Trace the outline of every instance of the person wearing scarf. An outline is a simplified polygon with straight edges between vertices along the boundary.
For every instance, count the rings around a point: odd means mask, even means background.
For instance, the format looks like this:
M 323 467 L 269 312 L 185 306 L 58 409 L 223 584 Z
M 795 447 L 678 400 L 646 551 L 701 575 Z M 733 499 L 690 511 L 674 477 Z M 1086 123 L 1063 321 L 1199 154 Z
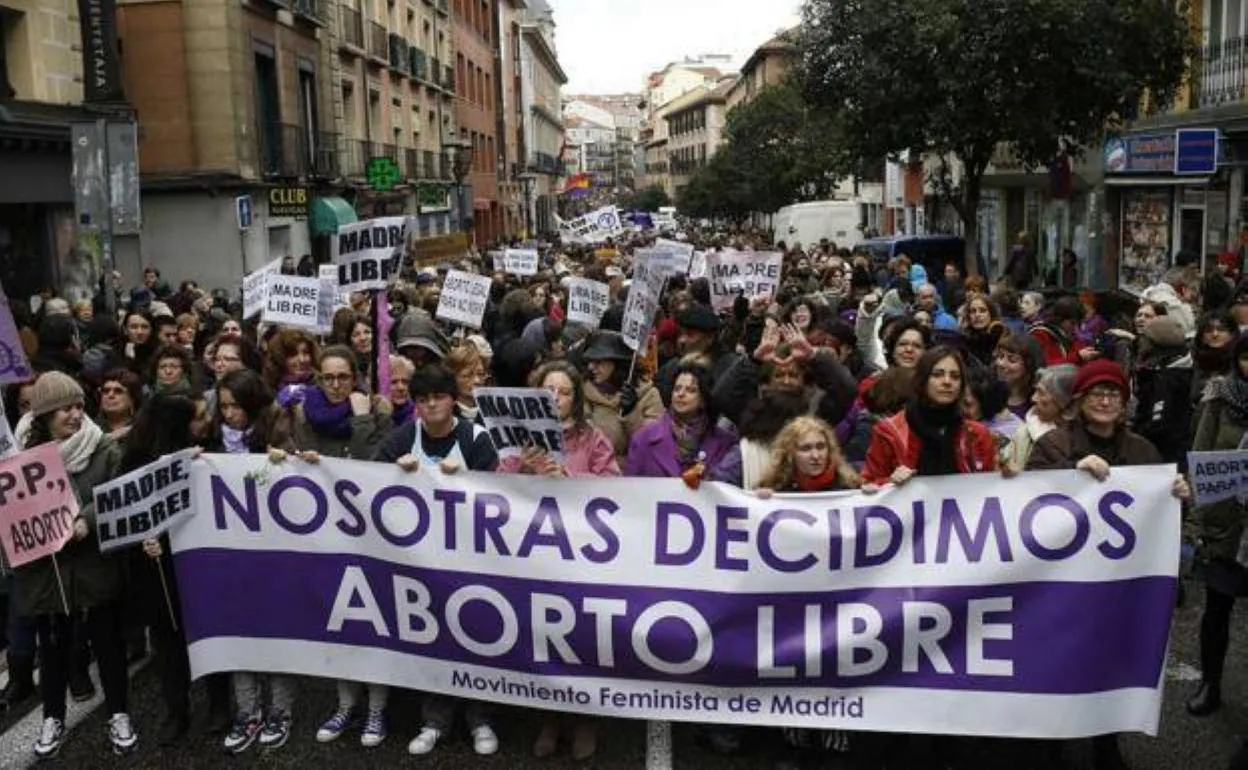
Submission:
M 1038 374 L 1032 396 L 1033 405 L 1024 418 L 1023 424 L 1016 431 L 1010 443 L 1002 469 L 1003 475 L 1012 476 L 1022 471 L 1036 442 L 1049 432 L 1063 424 L 1072 399 L 1077 367 L 1072 364 L 1064 364 L 1042 369 Z
M 916 366 L 914 394 L 905 410 L 876 424 L 873 430 L 862 475 L 866 482 L 874 484 L 902 484 L 915 475 L 942 475 L 991 471 L 997 468 L 996 443 L 986 426 L 964 418 L 961 408 L 967 383 L 965 364 L 959 353 L 950 347 L 938 346 L 925 352 Z
M 1232 612 L 1236 598 L 1248 595 L 1248 567 L 1240 556 L 1247 511 L 1242 500 L 1233 498 L 1195 509 L 1194 518 L 1200 527 L 1198 562 L 1205 585 L 1205 603 L 1200 628 L 1200 651 L 1202 680 L 1198 689 L 1186 703 L 1187 712 L 1195 716 L 1205 716 L 1219 710 L 1222 702 L 1222 674 L 1228 646 Z M 1221 379 L 1202 404 L 1201 415 L 1192 444 L 1192 451 L 1233 451 L 1240 448 L 1248 428 L 1248 336 L 1239 336 L 1233 347 L 1233 368 L 1229 375 Z
M 395 355 L 390 355 L 390 380 L 389 397 L 393 408 L 392 419 L 393 425 L 397 427 L 412 422 L 415 416 L 415 402 L 410 396 L 410 383 L 415 371 L 414 365 L 406 357 Z
M 801 416 L 788 422 L 773 441 L 770 462 L 755 493 L 760 499 L 768 499 L 776 492 L 809 494 L 862 488 L 868 492 L 876 491 L 871 485 L 864 486 L 861 478 L 848 463 L 831 426 L 817 417 Z M 841 754 L 849 751 L 850 733 L 842 730 L 825 730 L 786 728 L 784 734 L 790 764 L 799 765 L 804 759 L 816 759 L 810 755 L 826 751 Z
M 306 389 L 302 403 L 294 408 L 294 443 L 300 459 L 309 463 L 319 463 L 321 456 L 362 460 L 372 459 L 380 442 L 392 427 L 392 412 L 388 401 L 378 396 L 369 396 L 356 390 L 359 373 L 354 350 L 344 346 L 330 346 L 320 356 L 318 385 Z M 367 690 L 367 715 L 361 740 L 363 746 L 376 747 L 384 741 L 388 733 L 385 715 L 389 689 L 386 685 L 339 680 L 337 684 L 338 709 L 317 731 L 317 740 L 323 743 L 337 740 L 351 723 L 351 717 L 363 691 Z M 285 729 L 289 732 L 289 716 Z
M 170 345 L 159 348 L 151 360 L 151 371 L 149 381 L 153 394 L 191 393 L 191 377 L 192 357 L 183 347 Z
M 663 413 L 663 401 L 656 387 L 642 379 L 637 385 L 627 384 L 628 371 L 634 354 L 617 331 L 597 331 L 581 353 L 582 360 L 586 362 L 588 373 L 583 386 L 583 397 L 589 422 L 602 431 L 611 442 L 617 458 L 623 460 L 632 436 L 645 425 L 661 417 Z
M 268 345 L 264 368 L 265 379 L 276 394 L 277 403 L 284 409 L 291 410 L 301 402 L 308 391 L 314 388 L 320 352 L 315 340 L 305 332 L 293 329 L 283 329 L 273 336 Z M 352 366 L 358 373 L 358 367 L 352 353 Z
M 24 450 L 54 442 L 78 500 L 79 514 L 74 520 L 71 538 L 54 558 L 42 558 L 15 569 L 15 596 L 21 616 L 33 618 L 40 647 L 40 685 L 44 720 L 33 750 L 38 758 L 50 758 L 58 752 L 66 736 L 66 688 L 74 662 L 73 617 L 86 614 L 81 627 L 87 632 L 97 661 L 108 714 L 109 739 L 116 753 L 129 753 L 139 742 L 128 712 L 128 679 L 122 608 L 122 562 L 100 553 L 94 530 L 94 487 L 116 476 L 123 449 L 84 415 L 84 391 L 74 379 L 60 372 L 48 372 L 40 376 L 30 391 L 30 421 L 19 427 L 19 440 Z

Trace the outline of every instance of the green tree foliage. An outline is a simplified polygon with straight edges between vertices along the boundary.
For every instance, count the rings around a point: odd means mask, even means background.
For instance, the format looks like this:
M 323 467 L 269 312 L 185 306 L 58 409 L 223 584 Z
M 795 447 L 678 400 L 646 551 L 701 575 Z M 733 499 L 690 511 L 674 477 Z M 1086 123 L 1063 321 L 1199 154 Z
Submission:
M 652 185 L 633 194 L 624 201 L 623 208 L 630 210 L 657 212 L 659 208 L 672 205 L 670 197 L 662 187 L 657 185 Z
M 933 179 L 960 216 L 966 232 L 968 268 L 973 270 L 978 237 L 976 214 L 985 170 L 998 144 L 1008 143 L 1022 162 L 1030 168 L 1044 168 L 1063 152 L 1076 153 L 1134 114 L 1145 93 L 1153 105 L 1167 105 L 1183 80 L 1187 59 L 1194 53 L 1186 0 L 898 0 L 806 0 L 799 37 L 801 91 L 812 104 L 838 110 L 839 146 L 861 165 L 911 149 L 937 159 Z
M 723 142 L 706 166 L 696 171 L 680 196 L 682 212 L 695 216 L 716 216 L 738 220 L 753 212 L 772 212 L 795 201 L 822 199 L 831 195 L 846 157 L 837 146 L 835 116 L 827 111 L 811 109 L 796 86 L 783 84 L 765 87 L 749 102 L 734 108 L 727 116 Z M 690 205 L 699 212 L 690 214 Z

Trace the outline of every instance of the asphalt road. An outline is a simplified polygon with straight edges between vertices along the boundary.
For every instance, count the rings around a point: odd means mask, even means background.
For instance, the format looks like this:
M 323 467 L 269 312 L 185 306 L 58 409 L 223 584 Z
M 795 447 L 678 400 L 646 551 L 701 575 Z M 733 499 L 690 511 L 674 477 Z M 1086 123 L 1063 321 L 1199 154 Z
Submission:
M 266 755 L 254 749 L 243 756 L 229 757 L 220 752 L 219 740 L 195 732 L 178 747 L 162 750 L 154 743 L 161 707 L 154 674 L 148 668 L 137 673 L 132 684 L 133 715 L 140 733 L 140 749 L 128 758 L 114 759 L 108 746 L 103 709 L 97 709 L 73 729 L 59 757 L 46 766 L 90 770 L 106 767 L 192 770 L 198 768 L 389 768 L 408 767 L 493 769 L 640 768 L 646 767 L 646 731 L 644 723 L 621 720 L 601 722 L 599 754 L 589 763 L 575 763 L 565 754 L 549 760 L 532 759 L 531 746 L 539 721 L 534 713 L 505 708 L 496 720 L 503 749 L 491 758 L 476 757 L 463 734 L 445 740 L 432 755 L 419 758 L 407 755 L 406 744 L 419 728 L 417 702 L 411 694 L 397 692 L 391 696 L 390 738 L 378 749 L 362 749 L 356 736 L 346 736 L 336 744 L 322 745 L 314 740 L 315 729 L 334 706 L 333 683 L 309 679 L 302 682 L 294 717 L 294 733 L 288 746 Z M 1158 738 L 1134 735 L 1123 738 L 1124 755 L 1135 770 L 1222 770 L 1238 744 L 1238 733 L 1248 734 L 1248 615 L 1240 607 L 1235 617 L 1225 685 L 1227 707 L 1211 717 L 1196 719 L 1185 714 L 1182 704 L 1198 678 L 1196 636 L 1201 600 L 1199 586 L 1189 585 L 1189 603 L 1177 612 L 1173 631 L 1161 732 Z M 1088 760 L 1083 746 L 1067 746 L 1055 755 L 1051 745 L 1028 741 L 926 741 L 897 736 L 863 734 L 848 758 L 816 763 L 809 766 L 856 769 L 945 767 L 1014 770 L 1081 767 Z M 713 756 L 698 746 L 695 729 L 679 724 L 673 730 L 673 769 L 741 770 L 774 767 L 780 752 L 772 730 L 747 733 L 745 755 L 730 759 Z M 0 768 L 19 768 L 29 765 L 31 744 L 15 727 L 34 706 L 7 716 L 0 724 Z M 197 717 L 204 710 L 203 693 L 196 692 Z M 937 752 L 950 756 L 946 761 L 936 760 Z M 32 711 L 26 726 L 38 718 Z

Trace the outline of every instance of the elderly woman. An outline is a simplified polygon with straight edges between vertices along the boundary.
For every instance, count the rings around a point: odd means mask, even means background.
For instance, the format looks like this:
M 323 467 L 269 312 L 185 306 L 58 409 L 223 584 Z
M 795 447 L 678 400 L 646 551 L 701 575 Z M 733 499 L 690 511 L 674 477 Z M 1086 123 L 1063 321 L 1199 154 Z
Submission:
M 1101 482 L 1109 477 L 1112 467 L 1159 464 L 1163 461 L 1160 453 L 1149 441 L 1128 429 L 1126 402 L 1130 392 L 1127 377 L 1118 364 L 1106 359 L 1096 359 L 1080 367 L 1075 382 L 1074 392 L 1076 405 L 1074 416 L 1068 424 L 1045 435 L 1037 442 L 1025 466 L 1026 470 L 1077 469 L 1085 471 Z M 1107 734 L 1093 738 L 1094 762 L 1096 767 L 1125 768 L 1116 735 Z M 1172 494 L 1179 499 L 1190 498 L 1190 490 L 1183 476 L 1177 473 L 1172 484 Z
M 1064 425 L 1072 400 L 1077 367 L 1069 363 L 1039 370 L 1032 396 L 1032 405 L 1010 443 L 1002 465 L 1004 475 L 1015 475 L 1025 467 L 1036 442 L 1053 430 Z
M 410 360 L 405 357 L 397 355 L 390 355 L 390 366 L 389 400 L 393 408 L 392 421 L 395 426 L 407 424 L 413 420 L 415 413 L 415 404 L 410 395 L 410 384 L 415 371 L 415 367 Z

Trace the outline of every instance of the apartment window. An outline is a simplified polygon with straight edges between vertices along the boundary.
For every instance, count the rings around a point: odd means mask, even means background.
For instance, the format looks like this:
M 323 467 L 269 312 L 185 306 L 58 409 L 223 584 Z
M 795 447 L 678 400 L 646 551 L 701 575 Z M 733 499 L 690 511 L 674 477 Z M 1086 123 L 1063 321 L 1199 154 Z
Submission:
M 381 116 L 381 98 L 379 92 L 370 88 L 368 98 L 369 135 L 367 138 L 371 140 L 380 136 Z
M 280 170 L 282 155 L 282 127 L 276 63 L 270 51 L 257 51 L 253 54 L 255 82 L 256 113 L 259 127 L 260 158 L 263 170 L 268 173 L 275 173 Z
M 491 17 L 489 0 L 481 0 L 482 35 L 488 44 L 491 40 Z
M 487 155 L 487 171 L 494 173 L 497 169 L 497 158 L 495 154 L 495 147 L 493 137 L 487 137 L 486 149 Z
M 355 138 L 358 134 L 355 128 L 357 120 L 357 109 L 356 105 L 354 85 L 350 82 L 344 81 L 341 86 L 341 101 L 343 105 L 344 121 L 348 138 Z
M 457 54 L 456 63 L 457 83 L 464 84 L 467 82 L 466 77 L 467 73 L 463 54 Z
M 312 67 L 301 62 L 299 66 L 298 74 L 300 122 L 305 139 L 306 151 L 310 162 L 314 163 L 317 155 L 319 137 L 318 133 L 319 121 L 316 80 L 315 73 Z
M 487 109 L 494 109 L 494 92 L 492 80 L 492 75 L 487 72 L 485 75 L 485 91 L 483 103 Z
M 16 91 L 9 76 L 7 51 L 11 48 L 15 47 L 13 41 L 16 37 L 17 24 L 20 18 L 19 14 L 0 8 L 0 100 L 16 98 Z

